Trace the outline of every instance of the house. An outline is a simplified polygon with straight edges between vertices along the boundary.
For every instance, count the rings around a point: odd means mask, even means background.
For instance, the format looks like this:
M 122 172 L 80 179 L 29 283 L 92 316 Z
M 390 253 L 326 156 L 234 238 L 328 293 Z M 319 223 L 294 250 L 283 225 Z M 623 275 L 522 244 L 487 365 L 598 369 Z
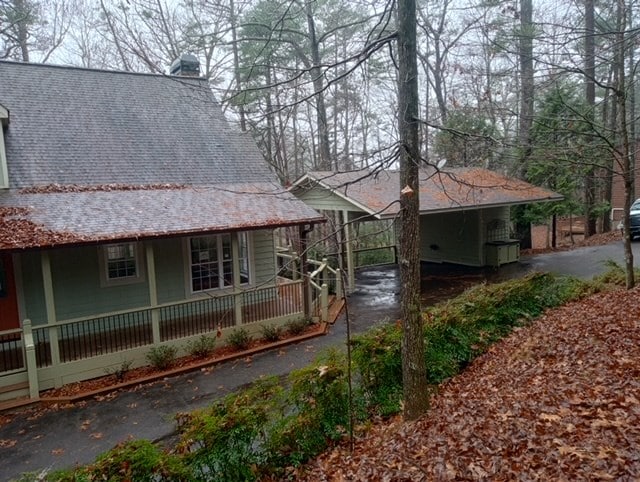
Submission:
M 197 77 L 151 75 L 1 61 L 0 66 L 0 374 L 0 400 L 28 392 L 35 398 L 40 390 L 105 374 L 105 370 L 129 362 L 140 366 L 151 347 L 169 343 L 183 348 L 186 342 L 205 333 L 226 334 L 240 326 L 256 331 L 262 322 L 279 323 L 311 316 L 303 304 L 302 281 L 277 282 L 275 228 L 294 227 L 304 233 L 323 217 L 288 192 L 283 191 L 250 137 L 229 127 L 206 81 Z M 184 57 L 176 65 L 197 74 L 190 57 Z
M 495 266 L 519 260 L 519 242 L 511 239 L 510 206 L 535 202 L 548 202 L 562 199 L 561 195 L 482 168 L 464 168 L 445 170 L 424 167 L 420 172 L 420 259 L 429 262 L 445 262 L 473 266 Z M 342 268 L 348 273 L 348 287 L 354 288 L 353 224 L 367 220 L 393 220 L 399 215 L 399 171 L 381 170 L 360 170 L 344 173 L 311 172 L 298 179 L 289 190 L 314 209 L 340 216 L 340 224 L 347 227 L 342 235 L 347 247 L 343 256 Z

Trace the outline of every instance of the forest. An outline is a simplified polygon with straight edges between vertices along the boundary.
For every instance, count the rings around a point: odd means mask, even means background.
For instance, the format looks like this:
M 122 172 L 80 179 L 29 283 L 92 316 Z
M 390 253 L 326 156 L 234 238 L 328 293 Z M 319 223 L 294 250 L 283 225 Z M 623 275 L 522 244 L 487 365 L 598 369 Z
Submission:
M 63 64 L 91 68 L 167 74 L 170 63 L 185 52 L 195 55 L 226 113 L 241 129 L 251 131 L 284 186 L 311 170 L 343 171 L 365 167 L 398 167 L 396 14 L 394 2 L 377 0 L 45 0 L 0 0 L 0 59 Z M 478 0 L 419 0 L 416 10 L 418 83 L 421 160 L 435 166 L 482 166 L 524 179 L 564 194 L 566 201 L 521 213 L 527 221 L 545 222 L 551 215 L 586 215 L 587 235 L 611 229 L 612 172 L 625 174 L 632 201 L 636 125 L 635 91 L 638 8 L 634 0 L 569 2 Z

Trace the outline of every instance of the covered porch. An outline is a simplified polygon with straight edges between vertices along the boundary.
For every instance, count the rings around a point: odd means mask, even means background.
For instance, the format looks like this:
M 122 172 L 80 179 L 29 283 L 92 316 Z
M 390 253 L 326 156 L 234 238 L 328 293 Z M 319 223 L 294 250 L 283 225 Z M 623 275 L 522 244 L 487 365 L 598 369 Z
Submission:
M 127 363 L 134 367 L 147 364 L 146 356 L 153 347 L 172 346 L 177 347 L 179 356 L 187 354 L 187 344 L 204 335 L 217 338 L 216 344 L 224 345 L 229 335 L 239 329 L 246 330 L 253 338 L 260 338 L 264 326 L 286 327 L 290 323 L 305 320 L 309 322 L 323 322 L 327 320 L 330 302 L 329 289 L 341 299 L 342 294 L 341 275 L 324 261 L 309 260 L 314 270 L 308 273 L 298 260 L 278 257 L 280 266 L 287 264 L 288 268 L 270 280 L 248 286 L 236 278 L 234 286 L 227 290 L 207 292 L 193 299 L 163 302 L 159 294 L 157 269 L 153 243 L 145 243 L 145 266 L 149 304 L 143 307 L 105 312 L 74 318 L 62 318 L 56 314 L 56 291 L 54 287 L 50 252 L 44 251 L 40 254 L 47 323 L 33 323 L 29 318 L 21 320 L 20 327 L 0 331 L 0 401 L 23 397 L 38 398 L 40 391 L 70 383 L 100 376 Z M 239 277 L 240 266 L 236 265 L 234 271 Z M 273 263 L 269 271 L 276 273 L 276 267 Z

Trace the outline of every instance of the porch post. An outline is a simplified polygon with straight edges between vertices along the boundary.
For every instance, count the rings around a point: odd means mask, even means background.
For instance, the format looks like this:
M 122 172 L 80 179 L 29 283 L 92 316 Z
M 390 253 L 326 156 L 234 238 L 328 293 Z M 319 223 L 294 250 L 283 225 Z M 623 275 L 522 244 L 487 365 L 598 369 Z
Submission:
M 30 319 L 25 319 L 23 322 L 23 337 L 25 349 L 25 361 L 27 370 L 29 389 L 29 395 L 31 399 L 39 399 L 39 383 L 37 371 L 37 365 L 35 347 L 33 340 L 32 328 Z
M 351 231 L 351 226 L 349 223 L 349 218 L 348 211 L 344 210 L 342 213 L 342 218 L 345 234 L 345 239 L 347 264 L 346 268 L 347 278 L 347 292 L 352 292 L 355 288 L 355 271 L 352 240 Z M 342 271 L 346 269 L 341 266 Z
M 45 301 L 46 315 L 48 328 L 50 347 L 52 366 L 54 369 L 54 384 L 56 388 L 62 386 L 62 378 L 59 372 L 60 362 L 60 353 L 58 335 L 57 318 L 55 308 L 55 302 L 52 279 L 50 259 L 48 251 L 41 251 L 41 268 L 43 280 L 43 285 Z
M 311 319 L 312 313 L 311 314 L 310 291 L 310 284 L 307 269 L 307 234 L 311 230 L 303 225 L 299 226 L 300 252 L 300 271 L 302 279 L 302 289 L 303 311 L 306 319 Z
M 233 274 L 234 300 L 234 321 L 236 326 L 241 326 L 243 322 L 243 295 L 240 289 L 241 281 L 239 257 L 240 257 L 240 252 L 237 233 L 231 233 L 231 240 L 232 258 Z
M 160 330 L 160 316 L 158 306 L 157 285 L 153 247 L 150 241 L 144 242 L 148 280 L 149 298 L 151 310 L 152 336 L 154 345 L 159 345 L 161 341 Z

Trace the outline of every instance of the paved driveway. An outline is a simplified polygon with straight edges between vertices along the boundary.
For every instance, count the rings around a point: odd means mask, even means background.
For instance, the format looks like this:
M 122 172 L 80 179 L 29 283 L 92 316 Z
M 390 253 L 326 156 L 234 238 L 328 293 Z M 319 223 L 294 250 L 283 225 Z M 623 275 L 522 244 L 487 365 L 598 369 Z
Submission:
M 318 352 L 328 346 L 344 346 L 346 339 L 346 317 L 343 313 L 326 336 L 215 367 L 211 369 L 175 377 L 99 400 L 93 400 L 68 408 L 47 412 L 35 419 L 22 414 L 0 429 L 0 480 L 9 480 L 24 472 L 67 467 L 92 461 L 98 454 L 131 437 L 158 440 L 170 437 L 174 428 L 172 417 L 176 412 L 193 410 L 250 382 L 261 375 L 283 375 L 312 361 Z M 444 266 L 425 266 L 422 275 L 425 302 L 430 303 L 437 298 L 451 296 L 464 287 L 463 280 L 475 282 L 498 280 L 521 276 L 531 271 L 549 271 L 589 278 L 605 269 L 605 261 L 609 259 L 623 263 L 622 242 L 612 244 L 523 258 L 520 263 L 504 266 L 497 270 L 459 270 Z M 399 311 L 398 301 L 399 285 L 396 267 L 391 266 L 363 270 L 358 273 L 358 288 L 348 299 L 349 318 L 354 332 L 364 331 L 374 323 L 397 318 Z M 635 258 L 640 257 L 640 243 L 634 243 Z

